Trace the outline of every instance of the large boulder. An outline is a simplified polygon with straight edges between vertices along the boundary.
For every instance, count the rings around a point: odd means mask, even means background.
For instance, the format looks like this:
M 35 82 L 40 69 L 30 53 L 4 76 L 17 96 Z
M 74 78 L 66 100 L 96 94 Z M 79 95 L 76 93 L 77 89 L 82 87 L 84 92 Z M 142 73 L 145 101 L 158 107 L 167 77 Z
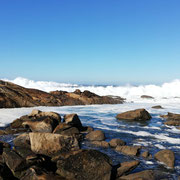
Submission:
M 117 179 L 118 180 L 155 180 L 155 176 L 153 171 L 151 170 L 146 170 L 139 172 L 135 173 L 125 176 L 123 176 Z
M 130 172 L 137 167 L 140 163 L 139 161 L 131 161 L 129 162 L 125 162 L 121 163 L 119 168 L 117 170 L 117 177 L 121 177 L 120 176 L 128 174 Z
M 46 160 L 44 157 L 37 154 L 36 154 L 29 149 L 22 147 L 15 147 L 17 148 L 13 148 L 14 152 L 15 152 L 19 155 L 24 159 L 26 163 L 26 167 L 29 167 L 33 165 L 37 165 L 38 167 L 38 165 L 42 166 L 40 165 L 45 164 L 45 160 Z
M 28 133 L 25 133 L 21 134 L 14 139 L 13 142 L 15 147 L 20 147 L 29 148 L 29 150 L 31 146 L 30 143 L 30 138 Z
M 115 150 L 124 154 L 132 156 L 137 156 L 139 153 L 140 147 L 138 146 L 117 146 Z
M 50 117 L 57 120 L 59 122 L 61 122 L 61 117 L 58 113 L 54 112 L 43 112 L 39 110 L 35 109 L 33 110 L 32 111 L 29 115 L 29 117 L 33 117 L 37 118 L 46 116 L 49 117 Z
M 22 180 L 67 180 L 64 178 L 54 174 L 51 172 L 49 172 L 44 169 L 34 166 L 33 166 L 27 170 L 25 174 L 21 179 Z
M 105 136 L 103 132 L 104 131 L 98 130 L 94 131 L 93 131 L 86 135 L 86 138 L 91 141 L 101 141 L 105 140 Z
M 83 127 L 82 124 L 77 114 L 68 114 L 64 116 L 64 122 L 67 124 L 77 128 L 80 130 L 84 128 Z
M 25 128 L 29 128 L 32 132 L 49 132 L 49 133 L 53 132 L 53 131 L 59 123 L 58 120 L 55 119 L 51 117 L 46 116 L 42 116 L 44 117 L 41 117 L 35 120 L 27 121 L 23 122 L 22 124 Z
M 61 119 L 60 115 L 54 112 L 44 112 L 37 110 L 33 110 L 29 115 L 25 115 L 15 120 L 7 127 L 5 131 L 1 132 L 1 134 L 17 134 L 19 133 L 31 131 L 36 132 L 52 132 L 55 128 L 61 121 Z
M 10 125 L 10 128 L 13 129 L 24 128 L 22 125 L 23 122 L 31 120 L 32 119 L 28 116 L 27 115 L 23 116 L 14 120 Z
M 79 149 L 79 145 L 77 140 L 75 137 L 71 136 L 67 136 L 58 134 L 46 133 L 29 133 L 31 148 L 31 149 L 34 153 L 41 154 L 49 156 L 53 156 L 54 154 L 66 151 L 76 150 Z
M 156 157 L 154 158 L 161 162 L 168 166 L 168 167 L 173 168 L 174 168 L 175 156 L 173 151 L 169 150 L 162 150 L 158 152 L 157 152 L 154 157 Z
M 62 161 L 63 160 L 59 160 L 57 163 L 57 173 L 62 176 L 68 178 L 66 179 L 81 180 L 93 180 L 91 179 L 97 180 L 101 179 L 102 180 L 109 180 L 111 176 L 111 171 L 112 169 L 111 162 L 108 156 L 98 151 L 94 150 L 83 150 L 83 151 L 68 158 Z
M 3 157 L 4 161 L 13 174 L 14 176 L 19 178 L 21 175 L 21 173 L 27 166 L 25 159 L 24 159 L 14 151 L 8 148 L 5 148 L 3 152 Z
M 151 115 L 144 109 L 137 109 L 135 110 L 129 111 L 122 113 L 118 114 L 116 117 L 117 119 L 122 120 L 149 120 L 151 119 Z
M 3 149 L 6 148 L 10 148 L 11 147 L 10 144 L 7 143 L 3 141 L 0 141 L 0 156 L 3 152 Z
M 71 126 L 65 123 L 60 123 L 55 129 L 53 132 L 53 133 L 58 134 L 66 135 L 71 136 L 76 135 L 74 136 L 79 135 L 80 132 L 79 132 L 78 128 L 74 127 Z

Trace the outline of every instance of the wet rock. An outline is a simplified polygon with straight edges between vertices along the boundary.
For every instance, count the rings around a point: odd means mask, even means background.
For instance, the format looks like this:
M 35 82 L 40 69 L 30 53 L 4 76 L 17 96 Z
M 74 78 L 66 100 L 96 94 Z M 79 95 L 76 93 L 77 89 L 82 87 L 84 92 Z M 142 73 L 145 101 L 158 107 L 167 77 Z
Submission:
M 82 125 L 82 124 L 77 114 L 68 114 L 64 116 L 64 122 L 69 125 L 77 128 L 80 130 L 83 128 Z
M 180 114 L 177 114 L 168 112 L 168 114 L 166 115 L 161 115 L 160 117 L 164 118 L 168 120 L 173 120 L 175 121 L 178 120 L 176 121 L 180 120 Z
M 79 131 L 76 127 L 72 127 L 70 128 L 65 130 L 60 133 L 60 134 L 70 136 L 74 136 L 79 135 Z
M 72 126 L 65 123 L 61 123 L 57 126 L 56 127 L 53 132 L 54 133 L 61 133 L 63 131 L 68 129 L 72 127 Z
M 152 155 L 147 151 L 144 152 L 140 155 L 144 158 L 152 158 Z
M 137 156 L 139 153 L 140 147 L 136 146 L 117 146 L 115 150 L 124 154 L 132 156 Z
M 125 175 L 126 175 L 138 166 L 140 163 L 139 161 L 132 161 L 128 162 L 125 162 L 121 163 L 119 168 L 117 170 L 117 177 L 119 177 Z
M 169 150 L 162 150 L 158 152 L 157 152 L 154 157 L 156 157 L 154 158 L 161 162 L 168 166 L 168 167 L 173 168 L 174 168 L 175 156 L 173 151 Z
M 58 121 L 59 122 L 61 122 L 61 117 L 58 113 L 54 112 L 43 112 L 39 110 L 33 109 L 35 110 L 31 110 L 33 111 L 29 114 L 29 117 L 33 117 L 37 118 L 44 117 L 49 117 Z
M 83 179 L 90 180 L 94 179 L 99 180 L 97 179 L 105 180 L 109 180 L 111 176 L 111 168 L 112 170 L 111 162 L 108 156 L 98 151 L 94 150 L 83 150 L 83 151 L 68 158 L 62 161 L 60 159 L 57 163 L 57 168 L 58 166 L 57 173 L 58 174 L 64 177 L 68 177 L 68 179 L 82 180 Z
M 75 93 L 70 93 L 63 91 L 56 91 L 48 93 L 40 90 L 34 89 L 28 89 L 12 83 L 3 81 L 0 81 L 0 108 L 6 108 L 23 107 L 52 106 L 73 105 L 97 104 L 119 104 L 124 102 L 125 101 L 121 98 L 114 98 L 106 96 L 99 96 L 95 94 L 88 91 L 85 91 L 81 93 L 76 91 Z
M 78 89 L 77 89 L 73 92 L 76 94 L 81 95 L 81 91 Z
M 70 157 L 71 156 L 72 156 L 79 153 L 83 151 L 82 149 L 77 149 L 79 150 L 75 150 L 66 152 L 62 152 L 54 154 L 51 158 L 51 161 L 57 163 L 58 160 L 64 160 Z
M 16 179 L 9 168 L 8 168 L 6 164 L 2 163 L 0 163 L 0 180 L 17 180 L 17 177 Z
M 154 99 L 154 97 L 147 95 L 142 95 L 141 98 L 146 99 Z
M 168 114 L 166 115 L 162 115 L 159 117 L 165 118 L 167 120 L 164 124 L 171 126 L 180 126 L 180 114 L 176 114 L 168 112 Z
M 0 135 L 7 135 L 8 133 L 4 130 L 0 130 Z
M 152 106 L 153 109 L 164 109 L 162 106 L 158 105 L 156 106 Z
M 122 120 L 149 120 L 151 119 L 151 115 L 144 109 L 137 109 L 135 110 L 129 111 L 122 113 L 118 114 L 116 117 L 117 119 Z
M 81 132 L 85 133 L 89 133 L 93 131 L 94 131 L 93 127 L 87 126 L 88 127 L 83 127 L 83 130 Z
M 28 128 L 33 132 L 50 132 L 50 134 L 59 123 L 58 120 L 47 116 L 42 116 L 44 117 L 41 117 L 33 121 L 32 120 L 30 121 L 26 121 L 22 123 L 23 127 Z
M 22 174 L 22 172 L 27 166 L 25 160 L 26 159 L 24 159 L 14 151 L 8 148 L 5 148 L 3 152 L 3 156 L 2 154 L 4 161 L 9 168 L 13 174 L 14 176 L 19 178 Z
M 109 143 L 112 148 L 116 148 L 118 146 L 124 146 L 126 144 L 123 140 L 119 139 L 112 139 Z
M 108 142 L 104 141 L 91 141 L 91 145 L 92 143 L 93 145 L 105 148 L 109 148 L 110 147 Z
M 35 116 L 39 115 L 42 111 L 35 109 L 33 109 L 31 113 L 30 112 L 29 116 Z
M 44 169 L 34 166 L 33 166 L 27 170 L 25 174 L 21 179 L 22 180 L 65 180 L 65 178 L 59 176 L 52 173 L 53 172 L 48 172 Z
M 22 147 L 30 149 L 31 145 L 30 144 L 30 138 L 28 133 L 23 133 L 25 134 L 22 134 L 18 136 L 13 140 L 15 148 L 16 147 Z
M 80 148 L 79 147 L 78 142 L 76 138 L 72 136 L 67 136 L 58 134 L 46 133 L 29 133 L 31 148 L 32 151 L 37 154 L 43 154 L 49 156 L 51 156 L 58 152 L 68 151 L 72 150 L 76 150 Z
M 169 120 L 163 123 L 166 125 L 171 126 L 180 126 L 180 120 Z
M 28 116 L 27 115 L 23 116 L 15 120 L 10 124 L 10 128 L 13 129 L 24 128 L 22 125 L 23 122 L 31 120 L 32 119 Z
M 151 170 L 145 170 L 143 171 L 131 174 L 126 176 L 121 176 L 123 177 L 118 178 L 118 180 L 122 180 L 120 179 L 125 180 L 155 180 L 154 172 Z
M 91 141 L 101 141 L 105 140 L 105 136 L 103 132 L 104 131 L 98 130 L 94 131 L 93 131 L 86 135 L 86 138 Z
M 29 167 L 33 165 L 41 165 L 45 160 L 45 158 L 39 155 L 37 155 L 29 149 L 21 147 L 17 147 L 12 149 L 14 150 L 14 151 L 24 159 L 25 159 L 27 167 Z
M 57 134 L 68 135 L 70 136 L 74 135 L 78 135 L 79 134 L 79 130 L 75 127 L 73 127 L 69 125 L 64 123 L 60 123 L 53 132 L 53 133 Z
M 7 142 L 0 141 L 0 156 L 3 152 L 3 149 L 6 148 L 10 148 L 11 147 L 10 144 L 6 143 Z
M 5 148 L 10 148 L 11 147 L 9 143 L 2 141 L 0 141 L 0 147 Z

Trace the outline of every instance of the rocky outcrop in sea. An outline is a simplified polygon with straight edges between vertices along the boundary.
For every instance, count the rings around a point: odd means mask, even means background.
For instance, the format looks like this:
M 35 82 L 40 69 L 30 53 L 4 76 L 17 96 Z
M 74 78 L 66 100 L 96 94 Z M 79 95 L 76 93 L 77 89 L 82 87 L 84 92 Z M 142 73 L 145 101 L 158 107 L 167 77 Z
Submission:
M 0 108 L 7 108 L 24 107 L 45 106 L 56 106 L 75 105 L 79 105 L 100 104 L 119 104 L 124 102 L 124 99 L 120 97 L 103 96 L 99 96 L 91 92 L 86 90 L 87 91 L 82 92 L 79 90 L 77 90 L 73 92 L 59 91 L 55 91 L 48 93 L 40 90 L 34 89 L 25 88 L 15 84 L 8 82 L 0 80 Z

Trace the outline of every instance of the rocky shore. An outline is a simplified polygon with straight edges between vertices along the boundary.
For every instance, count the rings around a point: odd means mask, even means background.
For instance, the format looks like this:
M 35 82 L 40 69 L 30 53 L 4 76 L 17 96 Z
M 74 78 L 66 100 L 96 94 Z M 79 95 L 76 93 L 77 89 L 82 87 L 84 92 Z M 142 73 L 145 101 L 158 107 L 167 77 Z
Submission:
M 30 89 L 22 87 L 12 83 L 0 80 L 0 108 L 7 108 L 24 107 L 45 106 L 56 106 L 75 105 L 79 105 L 100 104 L 119 104 L 124 102 L 124 99 L 120 97 L 103 96 L 99 96 L 89 91 L 80 92 L 82 91 L 78 90 L 74 92 L 58 91 L 54 91 L 49 93 L 35 89 Z
M 153 158 L 164 165 L 164 168 L 172 169 L 173 171 L 175 164 L 175 156 L 173 151 L 167 149 L 165 150 L 161 150 L 152 156 L 148 151 L 144 151 L 142 146 L 134 146 L 127 143 L 122 139 L 116 138 L 106 142 L 106 134 L 100 130 L 94 130 L 93 127 L 85 127 L 77 114 L 67 114 L 63 117 L 54 112 L 44 112 L 37 110 L 33 110 L 30 114 L 21 117 L 13 121 L 5 130 L 1 130 L 0 133 L 3 135 L 13 134 L 14 137 L 13 144 L 9 144 L 6 142 L 0 142 L 0 179 L 41 180 L 66 180 L 90 180 L 94 179 L 111 180 L 118 180 L 122 179 L 135 180 L 141 179 L 142 180 L 165 179 L 166 177 L 155 169 L 151 169 L 138 172 L 134 171 L 141 164 L 140 160 L 142 157 L 145 161 Z M 81 144 L 85 142 L 88 142 L 94 146 L 101 147 L 105 149 L 111 149 L 126 156 L 136 157 L 136 160 L 129 161 L 118 164 L 113 164 L 109 156 L 97 150 L 91 149 L 83 149 Z M 151 115 L 144 109 L 137 109 L 137 110 L 125 112 L 117 115 L 118 120 L 147 121 L 151 120 Z

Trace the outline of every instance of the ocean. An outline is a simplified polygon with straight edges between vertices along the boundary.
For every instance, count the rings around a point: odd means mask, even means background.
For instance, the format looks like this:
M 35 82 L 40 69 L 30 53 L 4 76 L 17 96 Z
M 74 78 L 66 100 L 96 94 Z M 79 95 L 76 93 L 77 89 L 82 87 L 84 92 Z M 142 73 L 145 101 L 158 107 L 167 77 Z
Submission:
M 44 111 L 53 111 L 58 113 L 62 116 L 71 113 L 77 113 L 79 116 L 81 121 L 84 126 L 92 126 L 93 128 L 103 130 L 106 136 L 106 141 L 109 141 L 113 138 L 119 138 L 125 141 L 129 145 L 136 145 L 145 147 L 141 150 L 143 151 L 147 150 L 153 155 L 160 150 L 167 149 L 174 151 L 176 160 L 175 161 L 175 169 L 173 170 L 166 168 L 154 159 L 146 160 L 141 157 L 128 157 L 111 149 L 107 149 L 95 147 L 85 141 L 82 145 L 83 148 L 92 148 L 97 149 L 109 155 L 115 164 L 122 162 L 136 159 L 141 161 L 140 165 L 134 170 L 134 172 L 147 169 L 155 169 L 165 173 L 165 177 L 169 179 L 177 179 L 178 175 L 180 175 L 180 130 L 179 130 L 172 126 L 168 126 L 163 124 L 165 120 L 159 117 L 169 112 L 176 113 L 180 113 L 180 80 L 176 80 L 169 83 L 165 83 L 160 86 L 155 85 L 137 86 L 82 86 L 78 85 L 57 83 L 53 82 L 33 81 L 22 78 L 11 81 L 17 84 L 27 87 L 40 89 L 45 91 L 60 90 L 73 91 L 76 89 L 85 90 L 89 90 L 100 95 L 109 95 L 120 96 L 127 99 L 124 104 L 110 105 L 96 105 L 74 106 L 52 107 L 17 108 L 9 109 L 0 109 L 0 123 L 1 129 L 20 116 L 28 114 L 34 109 L 38 109 Z M 123 120 L 119 121 L 114 117 L 119 113 L 131 110 L 138 109 L 140 108 L 145 108 L 151 115 L 153 119 L 143 122 L 127 121 Z M 0 139 L 12 143 L 13 137 L 11 136 L 1 136 Z M 142 95 L 149 95 L 154 97 L 154 99 L 143 99 L 139 97 Z M 151 107 L 156 105 L 160 105 L 165 109 L 154 109 Z

